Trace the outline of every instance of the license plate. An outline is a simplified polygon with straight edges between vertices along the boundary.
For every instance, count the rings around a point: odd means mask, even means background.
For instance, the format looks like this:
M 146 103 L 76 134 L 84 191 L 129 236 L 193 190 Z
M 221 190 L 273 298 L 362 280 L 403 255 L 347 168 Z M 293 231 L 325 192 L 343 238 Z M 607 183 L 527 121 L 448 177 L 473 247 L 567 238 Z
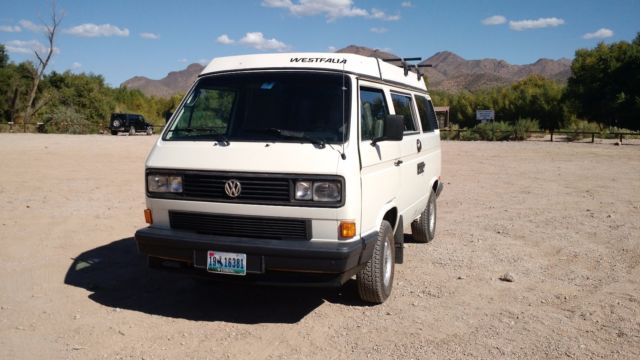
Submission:
M 236 253 L 232 253 L 213 251 L 207 251 L 207 271 L 216 273 L 220 273 L 236 275 L 246 275 L 246 254 Z

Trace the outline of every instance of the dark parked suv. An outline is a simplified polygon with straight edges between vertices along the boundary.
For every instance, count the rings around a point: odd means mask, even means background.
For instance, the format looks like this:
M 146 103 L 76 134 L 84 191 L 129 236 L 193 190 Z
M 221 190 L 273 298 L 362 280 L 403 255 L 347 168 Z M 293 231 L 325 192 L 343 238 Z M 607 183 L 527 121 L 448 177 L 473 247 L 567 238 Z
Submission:
M 112 113 L 109 127 L 112 135 L 116 135 L 120 132 L 127 132 L 131 135 L 135 135 L 136 132 L 145 132 L 149 135 L 153 134 L 153 125 L 147 122 L 142 115 L 138 114 L 118 113 Z

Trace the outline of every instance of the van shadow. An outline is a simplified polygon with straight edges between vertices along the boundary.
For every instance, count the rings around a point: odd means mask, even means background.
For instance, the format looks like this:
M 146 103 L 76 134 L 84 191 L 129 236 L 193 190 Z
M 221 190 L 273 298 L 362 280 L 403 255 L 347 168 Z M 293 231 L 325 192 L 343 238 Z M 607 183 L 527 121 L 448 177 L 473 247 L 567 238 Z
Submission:
M 268 323 L 297 323 L 307 315 L 326 302 L 357 306 L 364 306 L 357 297 L 354 281 L 350 281 L 341 288 L 335 289 L 320 289 L 252 286 L 248 284 L 236 284 L 196 280 L 188 275 L 147 268 L 146 257 L 138 253 L 134 238 L 126 238 L 81 253 L 73 261 L 67 272 L 64 280 L 65 284 L 85 289 L 91 292 L 89 298 L 98 303 L 116 309 L 126 309 L 161 316 L 200 321 L 218 321 L 247 324 Z

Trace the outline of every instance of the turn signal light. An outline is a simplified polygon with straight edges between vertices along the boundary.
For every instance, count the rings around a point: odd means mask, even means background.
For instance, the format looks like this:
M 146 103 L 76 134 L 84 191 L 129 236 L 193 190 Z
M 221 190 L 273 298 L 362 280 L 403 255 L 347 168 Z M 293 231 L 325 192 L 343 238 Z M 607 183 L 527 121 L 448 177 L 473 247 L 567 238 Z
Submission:
M 341 238 L 346 238 L 344 239 L 352 238 L 356 236 L 356 226 L 354 221 L 350 220 L 344 220 L 340 222 L 340 234 Z
M 146 223 L 149 224 L 153 224 L 153 222 L 152 211 L 149 209 L 145 209 L 144 211 L 144 215 Z

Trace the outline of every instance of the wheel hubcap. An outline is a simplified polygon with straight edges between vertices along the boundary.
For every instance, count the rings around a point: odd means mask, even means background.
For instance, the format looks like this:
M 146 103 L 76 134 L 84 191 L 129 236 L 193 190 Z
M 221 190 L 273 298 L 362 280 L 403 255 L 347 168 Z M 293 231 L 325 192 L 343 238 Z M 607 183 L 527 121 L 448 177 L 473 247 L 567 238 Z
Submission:
M 383 268 L 384 274 L 383 278 L 385 287 L 388 288 L 390 284 L 391 278 L 393 261 L 391 248 L 388 240 L 384 242 L 384 246 L 383 253 L 384 253 L 383 260 Z

